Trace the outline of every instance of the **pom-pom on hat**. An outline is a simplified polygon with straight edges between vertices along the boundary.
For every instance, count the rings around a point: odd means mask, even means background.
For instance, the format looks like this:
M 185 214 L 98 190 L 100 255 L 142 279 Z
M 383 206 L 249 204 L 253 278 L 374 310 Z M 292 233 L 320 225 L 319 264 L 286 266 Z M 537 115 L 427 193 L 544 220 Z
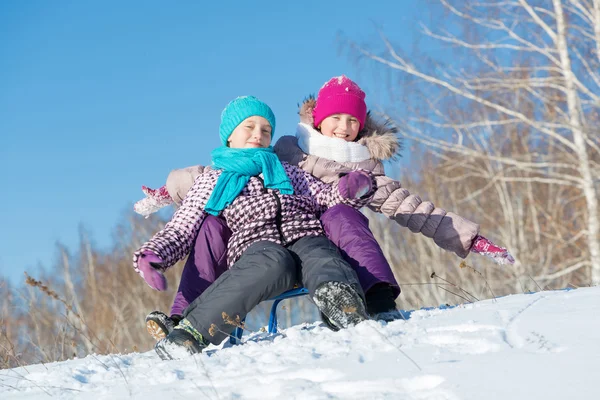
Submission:
M 272 129 L 271 134 L 271 138 L 273 138 L 275 131 L 276 120 L 273 112 L 269 106 L 265 103 L 253 96 L 241 96 L 231 101 L 221 113 L 221 123 L 219 129 L 219 133 L 222 144 L 226 147 L 227 141 L 235 128 L 244 120 L 252 116 L 259 116 L 265 118 L 270 124 Z
M 361 130 L 364 126 L 367 113 L 367 109 L 365 101 L 365 94 L 356 83 L 342 75 L 331 79 L 323 85 L 318 94 L 315 107 L 313 111 L 314 123 L 314 127 L 318 128 L 321 122 L 330 115 L 341 113 L 350 114 L 359 120 Z

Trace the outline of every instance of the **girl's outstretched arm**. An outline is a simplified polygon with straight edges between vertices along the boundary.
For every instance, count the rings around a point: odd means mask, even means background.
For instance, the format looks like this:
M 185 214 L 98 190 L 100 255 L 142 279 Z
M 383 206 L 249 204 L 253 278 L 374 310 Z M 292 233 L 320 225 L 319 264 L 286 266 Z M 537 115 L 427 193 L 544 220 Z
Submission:
M 514 264 L 514 259 L 507 250 L 494 244 L 479 234 L 481 226 L 456 214 L 437 207 L 431 202 L 422 200 L 418 195 L 412 194 L 406 189 L 401 187 L 400 183 L 386 176 L 376 176 L 377 189 L 369 206 L 372 210 L 382 213 L 402 226 L 408 228 L 415 233 L 419 232 L 427 237 L 432 238 L 437 245 L 446 250 L 453 252 L 463 259 L 471 252 L 478 253 L 488 256 L 500 264 Z
M 185 198 L 181 206 L 162 230 L 157 233 L 137 251 L 134 254 L 133 258 L 135 271 L 139 273 L 138 260 L 143 252 L 149 251 L 159 257 L 163 262 L 158 268 L 162 273 L 163 272 L 187 255 L 191 249 L 194 240 L 206 215 L 204 207 L 214 187 L 216 180 L 209 176 L 201 175 L 196 181 Z

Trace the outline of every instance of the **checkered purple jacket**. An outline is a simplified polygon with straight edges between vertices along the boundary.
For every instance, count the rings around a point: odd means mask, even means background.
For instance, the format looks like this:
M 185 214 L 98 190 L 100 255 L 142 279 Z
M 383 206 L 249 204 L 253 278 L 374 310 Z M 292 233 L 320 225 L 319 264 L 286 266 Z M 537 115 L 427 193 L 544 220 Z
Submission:
M 230 267 L 252 243 L 263 240 L 269 241 L 284 245 L 306 236 L 325 235 L 318 216 L 328 208 L 340 203 L 359 208 L 367 204 L 372 196 L 364 196 L 360 199 L 343 198 L 338 189 L 338 182 L 331 184 L 324 183 L 298 167 L 283 162 L 284 169 L 292 184 L 294 191 L 294 195 L 284 195 L 275 190 L 265 188 L 261 178 L 251 177 L 247 185 L 233 202 L 221 212 L 232 232 L 228 247 L 228 263 Z M 135 270 L 139 272 L 137 262 L 140 254 L 146 250 L 152 251 L 164 261 L 163 271 L 170 267 L 189 253 L 195 238 L 206 215 L 204 208 L 221 173 L 221 170 L 208 170 L 197 177 L 180 207 L 163 229 L 134 253 L 133 262 Z M 277 224 L 278 211 L 280 216 Z

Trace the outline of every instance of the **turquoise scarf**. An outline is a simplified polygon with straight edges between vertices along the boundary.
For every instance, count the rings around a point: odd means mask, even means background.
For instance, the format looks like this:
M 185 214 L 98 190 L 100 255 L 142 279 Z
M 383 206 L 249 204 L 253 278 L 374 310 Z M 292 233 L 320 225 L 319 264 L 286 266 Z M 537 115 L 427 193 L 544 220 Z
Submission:
M 205 207 L 206 212 L 213 215 L 217 215 L 225 208 L 234 201 L 246 185 L 251 177 L 263 173 L 265 187 L 278 190 L 283 194 L 293 194 L 293 187 L 281 163 L 271 147 L 266 148 L 236 149 L 221 146 L 211 152 L 213 168 L 223 170 Z

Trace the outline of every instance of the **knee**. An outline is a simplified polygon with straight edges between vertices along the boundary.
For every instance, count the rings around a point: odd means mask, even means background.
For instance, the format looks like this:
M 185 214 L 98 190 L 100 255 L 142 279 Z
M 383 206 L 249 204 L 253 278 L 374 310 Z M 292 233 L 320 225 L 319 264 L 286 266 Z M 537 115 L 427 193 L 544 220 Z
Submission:
M 285 280 L 292 281 L 296 279 L 297 275 L 297 266 L 295 261 L 289 252 L 286 251 L 286 255 L 281 262 L 272 265 L 274 268 L 269 273 L 280 278 L 279 279 L 285 278 Z
M 269 248 L 263 253 L 265 257 L 269 258 L 270 272 L 276 275 L 295 276 L 296 272 L 296 264 L 295 260 L 292 255 L 288 250 L 281 246 L 276 245 Z
M 295 260 L 289 251 L 280 245 L 269 242 L 259 242 L 249 248 L 247 256 L 253 259 L 252 263 L 257 269 L 257 273 L 261 274 L 263 279 L 276 280 L 283 277 L 287 279 L 295 279 L 297 270 Z
M 330 208 L 324 212 L 320 220 L 326 229 L 328 224 L 334 224 L 338 226 L 344 224 L 348 224 L 356 226 L 364 226 L 368 227 L 368 218 L 356 208 L 343 204 L 339 204 Z

